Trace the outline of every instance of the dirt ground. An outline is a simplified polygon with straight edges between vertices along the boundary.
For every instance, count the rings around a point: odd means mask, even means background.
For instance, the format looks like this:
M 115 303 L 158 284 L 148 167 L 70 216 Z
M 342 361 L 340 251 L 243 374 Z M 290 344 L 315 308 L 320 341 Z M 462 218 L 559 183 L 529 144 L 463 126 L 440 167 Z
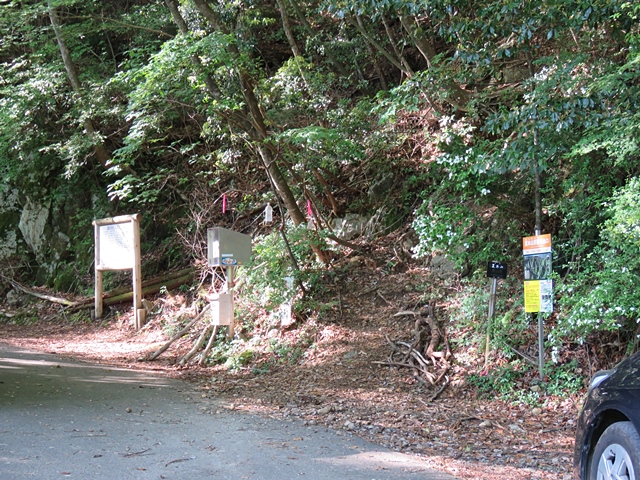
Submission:
M 154 361 L 140 360 L 166 343 L 166 319 L 175 316 L 184 299 L 178 294 L 155 298 L 165 306 L 138 332 L 131 327 L 131 312 L 125 304 L 102 322 L 78 321 L 78 315 L 70 319 L 61 308 L 43 300 L 38 303 L 38 321 L 11 321 L 15 314 L 9 306 L 0 307 L 0 341 L 84 360 L 148 370 L 198 383 L 203 396 L 225 397 L 236 409 L 280 419 L 301 421 L 308 425 L 344 430 L 391 449 L 420 456 L 433 466 L 463 479 L 511 480 L 516 479 L 570 479 L 574 430 L 581 397 L 562 399 L 541 393 L 538 405 L 508 403 L 495 399 L 479 399 L 475 388 L 465 381 L 467 374 L 481 370 L 483 355 L 470 349 L 454 348 L 452 366 L 441 383 L 433 386 L 417 378 L 410 370 L 384 364 L 390 353 L 389 339 L 406 337 L 414 324 L 411 315 L 396 315 L 416 305 L 415 287 L 421 272 L 409 269 L 394 273 L 382 273 L 373 268 L 370 276 L 359 274 L 357 283 L 344 281 L 331 315 L 320 316 L 290 327 L 263 332 L 255 338 L 254 345 L 264 361 L 230 370 L 223 366 L 178 365 L 177 360 L 191 347 L 197 332 L 185 336 Z M 308 347 L 296 355 L 276 356 L 272 345 L 296 345 L 303 336 L 309 337 Z M 536 388 L 531 384 L 522 384 L 522 390 Z M 360 259 L 363 268 L 368 260 Z

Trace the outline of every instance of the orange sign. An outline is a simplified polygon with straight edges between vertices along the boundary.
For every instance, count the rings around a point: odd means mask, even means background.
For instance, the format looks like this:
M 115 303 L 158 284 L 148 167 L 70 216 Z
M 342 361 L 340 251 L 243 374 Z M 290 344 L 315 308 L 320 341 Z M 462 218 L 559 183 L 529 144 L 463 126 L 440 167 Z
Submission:
M 522 241 L 523 243 L 523 254 L 528 255 L 544 253 L 551 253 L 551 234 L 541 235 L 528 237 L 524 237 Z

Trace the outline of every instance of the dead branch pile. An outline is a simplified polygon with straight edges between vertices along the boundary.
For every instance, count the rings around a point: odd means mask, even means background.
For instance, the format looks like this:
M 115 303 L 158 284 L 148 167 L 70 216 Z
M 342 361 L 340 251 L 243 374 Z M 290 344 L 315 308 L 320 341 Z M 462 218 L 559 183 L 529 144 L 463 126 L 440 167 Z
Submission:
M 412 311 L 403 311 L 396 313 L 393 317 L 406 316 L 411 316 L 415 317 L 413 337 L 410 341 L 398 340 L 394 341 L 386 337 L 391 349 L 388 361 L 373 362 L 377 364 L 411 369 L 413 375 L 426 382 L 436 389 L 434 393 L 429 400 L 433 401 L 439 396 L 449 383 L 448 373 L 451 367 L 453 356 L 446 335 L 438 323 L 433 311 L 434 307 L 430 306 L 418 312 Z
M 194 358 L 200 352 L 199 358 L 197 362 L 198 365 L 203 365 L 216 339 L 218 331 L 218 326 L 211 324 L 207 315 L 210 309 L 210 305 L 207 305 L 185 326 L 169 339 L 165 344 L 155 351 L 149 353 L 145 356 L 138 359 L 140 361 L 152 361 L 156 359 L 163 353 L 176 341 L 185 336 L 189 335 L 196 324 L 200 323 L 201 325 L 199 334 L 191 349 L 184 355 L 175 361 L 178 365 L 184 366 L 192 362 Z M 206 340 L 206 345 L 201 353 L 200 351 L 205 344 Z

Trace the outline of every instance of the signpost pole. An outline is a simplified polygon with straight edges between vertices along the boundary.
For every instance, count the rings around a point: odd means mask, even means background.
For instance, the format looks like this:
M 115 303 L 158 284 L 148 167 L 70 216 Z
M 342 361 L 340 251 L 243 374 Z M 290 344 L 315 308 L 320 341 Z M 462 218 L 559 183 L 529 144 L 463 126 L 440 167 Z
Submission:
M 493 317 L 494 319 L 495 313 L 496 294 L 497 286 L 497 277 L 491 278 L 490 294 L 489 309 L 487 327 L 486 337 L 485 352 L 485 370 L 488 366 L 490 349 L 490 333 Z
M 490 337 L 492 321 L 495 315 L 496 294 L 497 288 L 497 282 L 499 278 L 505 279 L 507 276 L 507 264 L 495 261 L 490 261 L 487 265 L 487 277 L 491 278 L 489 308 L 487 326 L 485 352 L 485 370 L 488 366 L 490 350 Z
M 539 375 L 540 381 L 544 381 L 544 340 L 543 323 L 543 319 L 542 315 L 539 311 L 537 315 L 538 317 L 538 332 L 539 354 Z
M 229 340 L 233 338 L 234 334 L 234 292 L 235 272 L 236 266 L 226 266 L 226 291 L 230 294 L 231 310 L 231 316 L 230 323 L 227 329 L 227 337 Z
M 543 320 L 541 312 L 537 313 L 538 324 L 539 362 L 539 375 L 540 381 L 544 381 L 544 339 Z M 539 226 L 541 222 L 540 217 L 539 201 L 540 183 L 540 178 L 538 169 L 536 167 L 536 223 L 535 236 L 541 236 L 541 230 Z
M 544 381 L 544 329 L 542 312 L 553 312 L 553 285 L 551 277 L 552 273 L 552 243 L 550 234 L 541 235 L 539 228 L 535 229 L 536 236 L 523 238 L 523 249 L 525 269 L 524 281 L 525 313 L 537 313 L 538 326 L 539 372 L 540 381 Z

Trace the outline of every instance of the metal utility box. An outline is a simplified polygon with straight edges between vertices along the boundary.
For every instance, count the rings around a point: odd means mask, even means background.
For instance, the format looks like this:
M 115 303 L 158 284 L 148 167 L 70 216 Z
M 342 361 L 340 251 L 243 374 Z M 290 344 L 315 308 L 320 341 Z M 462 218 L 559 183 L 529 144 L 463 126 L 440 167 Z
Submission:
M 210 301 L 211 311 L 211 323 L 214 325 L 233 325 L 233 309 L 232 294 L 228 293 L 221 293 L 212 296 Z
M 208 242 L 208 262 L 210 266 L 218 266 L 222 267 L 246 265 L 250 263 L 252 251 L 251 236 L 220 227 L 214 227 L 207 230 Z

